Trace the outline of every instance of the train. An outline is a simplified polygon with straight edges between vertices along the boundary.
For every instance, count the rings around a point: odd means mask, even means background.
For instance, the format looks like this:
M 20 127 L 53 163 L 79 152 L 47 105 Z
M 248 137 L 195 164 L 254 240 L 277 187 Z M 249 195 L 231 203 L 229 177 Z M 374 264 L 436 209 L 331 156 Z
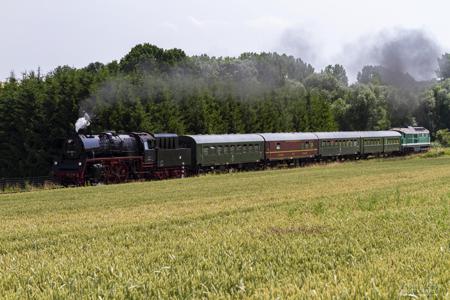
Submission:
M 308 163 L 333 160 L 364 159 L 373 156 L 389 156 L 426 151 L 430 148 L 430 132 L 424 127 L 405 127 L 382 131 L 303 132 L 201 135 L 179 135 L 171 133 L 158 133 L 136 132 L 126 133 L 104 132 L 97 134 L 76 134 L 65 141 L 61 157 L 54 161 L 53 174 L 55 181 L 63 185 L 105 184 L 126 182 L 132 180 L 178 178 L 213 171 L 258 169 L 282 165 L 293 166 L 300 166 Z

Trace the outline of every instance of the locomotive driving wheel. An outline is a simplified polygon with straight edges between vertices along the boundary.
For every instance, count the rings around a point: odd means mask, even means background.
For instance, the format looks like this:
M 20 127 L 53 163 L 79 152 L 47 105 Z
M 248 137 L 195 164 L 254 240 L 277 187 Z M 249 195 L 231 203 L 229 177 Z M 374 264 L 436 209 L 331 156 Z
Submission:
M 116 183 L 125 182 L 128 180 L 129 174 L 128 166 L 125 164 L 118 164 L 114 166 L 113 165 L 111 172 L 110 181 Z

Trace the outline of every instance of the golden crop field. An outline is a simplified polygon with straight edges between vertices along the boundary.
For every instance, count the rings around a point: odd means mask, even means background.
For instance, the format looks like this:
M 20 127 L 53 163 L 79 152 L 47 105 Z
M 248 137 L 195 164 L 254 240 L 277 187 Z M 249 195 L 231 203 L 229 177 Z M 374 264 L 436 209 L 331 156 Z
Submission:
M 296 298 L 397 298 L 412 299 L 424 297 L 450 298 L 450 156 L 362 161 L 289 169 L 214 175 L 164 181 L 40 191 L 0 195 L 0 298 L 96 298 Z

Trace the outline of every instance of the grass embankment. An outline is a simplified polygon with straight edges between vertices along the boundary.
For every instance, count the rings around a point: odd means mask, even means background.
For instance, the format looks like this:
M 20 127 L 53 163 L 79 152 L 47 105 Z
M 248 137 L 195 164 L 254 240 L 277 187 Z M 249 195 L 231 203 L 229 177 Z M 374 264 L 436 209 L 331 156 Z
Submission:
M 252 172 L 164 181 L 56 190 L 0 195 L 0 297 L 52 297 L 59 298 L 160 297 L 164 298 L 241 297 L 273 298 L 277 296 L 299 298 L 321 296 L 388 298 L 431 296 L 443 298 L 450 296 L 450 156 L 435 158 L 377 160 L 282 170 Z

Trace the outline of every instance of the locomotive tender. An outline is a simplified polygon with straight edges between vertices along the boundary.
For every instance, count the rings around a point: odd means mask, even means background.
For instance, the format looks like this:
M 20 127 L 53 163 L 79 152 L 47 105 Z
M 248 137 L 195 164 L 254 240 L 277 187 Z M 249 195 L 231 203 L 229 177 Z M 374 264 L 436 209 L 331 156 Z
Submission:
M 182 177 L 189 174 L 195 174 L 216 169 L 254 169 L 281 164 L 294 165 L 302 165 L 307 162 L 327 160 L 367 158 L 369 156 L 386 156 L 412 152 L 426 151 L 430 146 L 430 138 L 429 131 L 421 127 L 408 127 L 382 131 L 315 132 L 311 133 L 276 133 L 200 135 L 152 134 L 143 132 L 123 133 L 106 132 L 95 135 L 78 134 L 66 141 L 61 159 L 54 162 L 53 174 L 56 180 L 64 185 L 82 185 L 88 183 L 118 183 L 133 179 L 158 179 Z

